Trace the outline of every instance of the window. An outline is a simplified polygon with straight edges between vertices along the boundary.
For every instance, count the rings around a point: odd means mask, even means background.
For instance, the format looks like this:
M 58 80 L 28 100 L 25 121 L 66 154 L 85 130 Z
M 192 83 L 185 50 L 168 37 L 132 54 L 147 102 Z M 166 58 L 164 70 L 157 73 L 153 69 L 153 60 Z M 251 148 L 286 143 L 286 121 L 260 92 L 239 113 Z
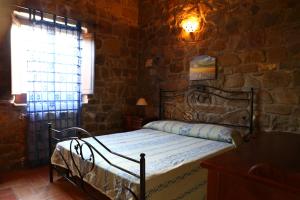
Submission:
M 80 108 L 82 101 L 82 95 L 93 94 L 94 72 L 94 44 L 92 35 L 82 31 L 80 24 L 74 24 L 72 20 L 65 18 L 59 18 L 54 15 L 46 18 L 46 14 L 35 10 L 28 10 L 28 12 L 14 12 L 11 30 L 12 81 L 12 94 L 18 97 L 26 95 L 26 100 L 27 111 L 29 118 L 29 128 L 27 136 L 28 152 L 28 159 L 34 165 L 46 163 L 48 158 L 47 131 L 47 122 L 52 122 L 56 128 L 61 129 L 79 125 Z
M 12 95 L 18 95 L 15 99 L 16 105 L 21 105 L 22 103 L 26 103 L 22 94 L 27 94 L 28 88 L 27 66 L 27 62 L 29 57 L 28 51 L 34 47 L 36 47 L 40 54 L 47 53 L 52 47 L 48 45 L 44 46 L 36 40 L 47 41 L 53 40 L 56 44 L 56 49 L 52 49 L 54 53 L 58 54 L 62 52 L 71 52 L 70 47 L 66 42 L 72 40 L 68 37 L 71 36 L 71 32 L 63 32 L 62 30 L 56 31 L 56 37 L 50 37 L 49 29 L 47 30 L 40 29 L 41 27 L 26 23 L 21 23 L 19 19 L 29 19 L 29 14 L 27 13 L 14 11 L 13 23 L 11 29 L 11 39 L 12 73 Z M 82 96 L 93 94 L 94 88 L 94 51 L 95 51 L 93 34 L 87 33 L 87 28 L 82 28 L 83 32 L 81 35 L 81 80 L 80 82 L 81 86 L 81 92 Z M 44 60 L 50 59 L 51 56 L 44 56 Z M 49 18 L 44 18 L 44 20 L 51 22 Z M 51 55 L 50 51 L 47 55 Z M 34 46 L 34 44 L 38 45 L 40 46 Z M 87 103 L 85 100 L 83 103 Z

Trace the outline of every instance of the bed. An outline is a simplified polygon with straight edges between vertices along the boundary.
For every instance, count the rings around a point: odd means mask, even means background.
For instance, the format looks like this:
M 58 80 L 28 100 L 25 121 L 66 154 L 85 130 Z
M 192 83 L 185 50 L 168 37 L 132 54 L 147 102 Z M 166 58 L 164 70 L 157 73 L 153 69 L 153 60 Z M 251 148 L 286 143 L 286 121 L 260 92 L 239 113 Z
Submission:
M 213 87 L 198 85 L 185 90 L 175 91 L 160 91 L 160 120 L 148 123 L 141 130 L 100 136 L 95 136 L 80 128 L 74 127 L 63 130 L 55 130 L 49 125 L 49 146 L 51 150 L 49 154 L 50 180 L 53 181 L 53 169 L 65 169 L 63 176 L 70 181 L 84 189 L 86 183 L 96 190 L 104 194 L 111 199 L 139 199 L 143 200 L 170 199 L 206 199 L 207 171 L 199 166 L 202 160 L 229 150 L 235 147 L 252 132 L 253 106 L 253 91 L 226 91 Z M 214 96 L 229 101 L 243 101 L 248 102 L 243 109 L 238 103 L 238 109 L 246 112 L 247 117 L 240 115 L 246 124 L 210 121 L 204 122 L 199 110 L 204 105 L 215 101 Z M 240 134 L 244 128 L 247 133 Z M 231 114 L 237 111 L 230 109 Z M 73 137 L 68 134 L 73 131 Z M 228 119 L 226 112 L 224 116 Z

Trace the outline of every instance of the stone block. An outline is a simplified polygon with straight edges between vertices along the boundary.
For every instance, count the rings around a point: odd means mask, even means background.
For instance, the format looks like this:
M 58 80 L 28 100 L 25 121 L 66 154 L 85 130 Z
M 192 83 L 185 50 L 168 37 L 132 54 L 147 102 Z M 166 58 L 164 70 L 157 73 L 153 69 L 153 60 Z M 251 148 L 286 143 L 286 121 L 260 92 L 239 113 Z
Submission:
M 16 149 L 14 150 L 18 149 L 18 145 L 16 144 L 0 144 L 0 151 L 2 156 L 6 154 L 10 154 L 12 151 L 12 149 Z
M 288 50 L 289 58 L 298 59 L 300 58 L 300 41 L 299 43 L 295 43 L 288 47 Z
M 177 79 L 178 80 L 173 80 L 165 81 L 161 82 L 160 87 L 161 89 L 170 90 L 183 89 L 187 87 L 189 83 L 187 80 L 183 80 Z
M 257 95 L 257 99 L 258 101 L 257 103 L 261 105 L 266 104 L 272 104 L 273 102 L 273 98 L 272 96 L 268 91 L 264 90 L 260 90 Z
M 257 72 L 258 70 L 258 65 L 256 64 L 242 64 L 244 65 L 239 65 L 239 66 L 235 68 L 235 72 L 238 73 L 246 73 Z
M 265 74 L 263 76 L 262 82 L 264 87 L 266 88 L 270 88 L 270 89 L 278 87 L 286 87 L 290 84 L 291 80 L 291 78 L 290 74 L 284 71 L 268 71 L 270 72 L 265 72 Z
M 276 115 L 271 118 L 270 124 L 270 128 L 273 130 L 282 131 L 287 132 L 285 131 L 289 131 L 290 128 L 289 123 L 289 117 L 287 116 L 282 116 Z
M 110 10 L 109 10 L 114 17 L 116 18 L 120 18 L 122 17 L 122 13 L 123 5 L 120 3 L 112 1 L 110 1 L 111 5 L 110 6 Z
M 270 126 L 270 115 L 266 114 L 259 114 L 258 116 L 257 114 L 255 121 L 257 122 L 260 129 L 266 128 Z
M 259 26 L 263 28 L 270 27 L 276 25 L 278 25 L 281 21 L 281 17 L 280 13 L 277 13 L 273 11 L 273 13 L 268 12 L 264 12 L 258 15 L 258 18 L 256 19 L 258 23 L 258 27 Z
M 278 69 L 279 65 L 280 64 L 270 63 L 259 63 L 258 66 L 258 70 L 261 71 L 272 71 Z
M 128 47 L 132 48 L 136 48 L 134 49 L 138 48 L 138 41 L 135 39 L 129 39 L 128 42 Z M 135 57 L 133 56 L 132 56 L 133 58 Z
M 86 123 L 88 122 L 84 123 L 83 127 L 85 127 L 83 128 L 89 132 L 94 133 L 98 133 L 97 130 L 97 123 L 90 123 L 92 122 L 88 123 Z
M 294 72 L 293 75 L 293 85 L 296 86 L 300 86 L 300 71 L 298 70 Z
M 136 22 L 138 21 L 138 13 L 137 9 L 127 8 L 122 8 L 122 16 L 131 21 Z
M 291 8 L 287 14 L 287 20 L 290 22 L 298 22 L 299 17 L 300 18 L 299 8 L 300 9 L 299 3 L 296 7 L 295 5 L 292 9 Z
M 137 27 L 131 26 L 129 28 L 129 36 L 132 40 L 133 39 L 137 40 L 139 35 L 139 29 Z
M 279 63 L 281 61 L 286 59 L 287 57 L 287 49 L 283 47 L 276 47 L 274 48 L 273 48 L 266 50 L 267 60 L 270 63 Z
M 95 49 L 97 50 L 101 49 L 102 45 L 102 40 L 99 35 L 99 37 L 97 36 L 95 36 Z
M 232 34 L 234 35 L 230 35 L 228 36 L 227 49 L 233 50 L 238 48 L 241 42 L 242 40 L 243 42 L 243 37 L 239 34 Z
M 126 3 L 126 4 L 128 7 L 132 7 L 137 8 L 139 4 L 139 1 L 137 0 L 127 0 Z
M 105 56 L 102 54 L 101 53 L 97 53 L 95 59 L 95 64 L 102 65 L 104 65 L 105 61 Z
M 233 54 L 225 54 L 223 55 L 218 57 L 218 64 L 222 65 L 223 66 L 228 66 L 237 65 L 241 63 L 241 61 L 237 55 Z
M 295 117 L 300 119 L 300 107 L 297 107 L 293 112 L 293 114 L 291 114 Z
M 300 27 L 299 25 L 297 26 L 291 26 L 287 27 L 283 33 L 284 33 L 283 36 L 285 44 L 290 45 L 294 45 L 292 44 L 299 43 L 300 41 L 299 35 L 300 33 Z
M 106 112 L 110 111 L 114 108 L 113 107 L 112 105 L 103 105 L 102 108 L 103 111 Z
M 224 27 L 224 28 L 229 34 L 233 34 L 238 32 L 240 20 L 236 18 L 230 18 L 232 19 L 228 20 Z
M 84 120 L 87 121 L 92 121 L 96 119 L 96 115 L 95 112 L 89 112 L 87 111 L 83 113 L 84 115 Z
M 264 51 L 258 50 L 254 51 L 248 51 L 240 55 L 241 59 L 242 59 L 243 63 L 257 63 L 264 62 L 266 60 Z
M 180 63 L 172 63 L 170 66 L 170 72 L 173 73 L 179 73 L 183 71 L 184 70 L 184 66 L 182 62 L 178 62 Z
M 291 89 L 285 88 L 277 88 L 272 92 L 275 102 L 275 103 L 286 104 L 290 105 L 291 104 L 298 104 L 299 102 L 299 91 Z
M 238 73 L 237 74 L 227 75 L 225 76 L 225 80 L 224 87 L 227 88 L 239 88 L 243 86 L 245 81 L 243 75 L 244 74 Z
M 263 46 L 265 43 L 265 33 L 263 29 L 259 29 L 255 30 L 253 29 L 248 32 L 247 37 L 250 49 L 251 48 L 259 48 L 263 47 Z
M 288 131 L 291 132 L 298 132 L 300 128 L 300 120 L 299 118 L 291 117 L 289 119 L 289 127 Z
M 105 52 L 105 54 L 108 54 L 116 56 L 120 55 L 121 41 L 117 39 L 113 38 L 109 38 L 111 39 L 107 39 L 103 40 L 103 52 Z
M 267 29 L 266 32 L 266 45 L 269 46 L 275 46 L 273 45 L 279 46 L 283 44 L 282 30 L 281 30 L 277 28 L 272 28 L 274 29 Z
M 225 74 L 223 75 L 228 75 L 233 74 L 234 68 L 232 67 L 224 67 L 223 73 Z
M 261 87 L 261 85 L 260 80 L 255 78 L 248 75 L 245 76 L 245 80 L 244 87 L 247 88 L 253 88 L 257 89 Z
M 271 104 L 266 105 L 262 106 L 264 107 L 264 112 L 267 113 L 283 115 L 290 115 L 292 111 L 292 106 L 288 105 Z
M 128 25 L 127 25 L 124 23 L 115 23 L 117 24 L 113 24 L 112 27 L 112 34 L 115 35 L 122 37 L 127 37 L 129 33 L 129 30 Z
M 111 34 L 112 32 L 112 23 L 110 21 L 106 20 L 103 20 L 101 19 L 97 21 L 97 32 L 100 33 Z
M 224 50 L 226 47 L 226 40 L 224 39 L 217 39 L 219 40 L 215 40 L 209 47 L 209 50 L 220 51 Z
M 280 63 L 280 69 L 290 70 L 295 69 L 300 69 L 300 60 L 296 59 L 286 59 L 288 60 L 282 61 Z

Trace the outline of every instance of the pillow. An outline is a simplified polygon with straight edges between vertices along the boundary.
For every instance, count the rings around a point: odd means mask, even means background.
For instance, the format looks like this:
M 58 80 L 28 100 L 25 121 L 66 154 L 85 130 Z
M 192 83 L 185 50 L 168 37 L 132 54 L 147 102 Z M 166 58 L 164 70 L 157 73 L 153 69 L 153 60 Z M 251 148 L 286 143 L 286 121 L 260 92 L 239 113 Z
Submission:
M 165 120 L 161 120 L 159 121 L 154 121 L 147 124 L 142 127 L 145 128 L 157 130 L 165 132 L 179 134 L 179 132 L 180 128 L 185 126 L 189 124 L 183 122 L 177 121 Z
M 242 141 L 239 132 L 231 128 L 219 125 L 217 125 L 201 123 L 194 124 L 176 121 L 166 120 L 162 120 L 160 121 L 154 121 L 147 124 L 142 128 L 145 128 L 152 129 L 166 132 L 193 137 L 206 139 L 224 142 L 231 143 L 238 145 Z

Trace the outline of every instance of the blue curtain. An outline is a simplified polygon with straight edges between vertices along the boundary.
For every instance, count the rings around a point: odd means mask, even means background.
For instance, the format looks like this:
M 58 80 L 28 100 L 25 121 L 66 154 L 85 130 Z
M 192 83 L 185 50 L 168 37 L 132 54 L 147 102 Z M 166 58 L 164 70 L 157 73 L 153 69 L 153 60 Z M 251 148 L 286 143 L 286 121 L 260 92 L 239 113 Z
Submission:
M 70 28 L 61 24 L 49 22 L 45 20 L 39 21 L 33 21 L 30 25 L 22 26 L 23 36 L 26 41 L 27 79 L 27 110 L 30 117 L 29 129 L 27 139 L 28 149 L 28 162 L 33 166 L 47 163 L 48 159 L 48 146 L 47 123 L 51 122 L 55 128 L 60 129 L 79 125 L 79 119 L 81 92 L 80 90 L 81 70 L 81 49 L 80 45 L 81 41 L 79 27 Z

